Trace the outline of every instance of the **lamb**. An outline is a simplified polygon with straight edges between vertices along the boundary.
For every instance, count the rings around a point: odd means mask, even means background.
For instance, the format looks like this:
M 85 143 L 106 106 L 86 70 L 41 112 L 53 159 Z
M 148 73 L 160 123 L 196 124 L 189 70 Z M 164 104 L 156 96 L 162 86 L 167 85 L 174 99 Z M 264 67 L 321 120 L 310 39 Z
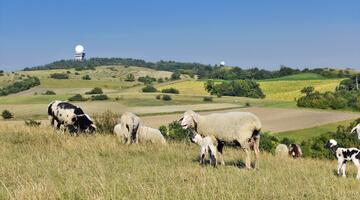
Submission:
M 200 147 L 200 164 L 205 164 L 205 158 L 206 154 L 208 154 L 210 159 L 210 164 L 214 166 L 215 168 L 217 165 L 217 148 L 216 150 L 217 144 L 217 139 L 212 136 L 203 137 L 199 134 L 195 133 L 191 138 L 191 141 L 199 145 Z
M 296 144 L 290 144 L 289 147 L 289 155 L 293 157 L 293 158 L 297 158 L 302 156 L 302 151 L 300 145 Z
M 341 175 L 340 171 L 342 168 L 342 176 L 345 177 L 346 177 L 345 170 L 346 172 L 346 162 L 349 161 L 353 161 L 358 170 L 356 178 L 360 180 L 360 150 L 356 148 L 341 148 L 337 146 L 337 142 L 333 139 L 330 139 L 325 146 L 326 147 L 328 148 L 334 153 L 338 160 L 338 164 L 337 173 L 339 177 Z
M 152 128 L 144 126 L 140 126 L 138 129 L 137 136 L 138 134 L 139 143 L 144 143 L 148 142 L 156 144 L 166 144 L 166 140 L 165 139 L 159 130 Z M 126 142 L 128 138 L 128 134 L 127 129 L 124 129 L 122 124 L 117 124 L 114 128 L 114 134 L 116 134 L 121 141 Z
M 237 112 L 219 113 L 215 113 L 203 116 L 198 114 L 193 111 L 186 111 L 183 116 L 179 121 L 181 121 L 181 125 L 183 129 L 192 129 L 196 132 L 203 136 L 211 136 L 215 137 L 218 141 L 217 149 L 219 153 L 219 157 L 223 166 L 225 164 L 223 158 L 222 151 L 224 144 L 229 143 L 240 145 L 240 146 L 246 153 L 246 168 L 249 169 L 251 168 L 251 150 L 255 151 L 256 164 L 256 168 L 258 168 L 259 156 L 259 145 L 260 137 L 261 123 L 258 117 L 251 113 L 247 112 Z
M 360 123 L 358 124 L 356 124 L 358 125 L 354 127 L 350 132 L 350 133 L 354 133 L 356 130 L 356 132 L 358 136 L 359 141 L 360 139 Z
M 120 118 L 120 123 L 123 127 L 122 128 L 123 131 L 125 131 L 123 135 L 124 137 L 124 138 L 123 142 L 127 144 L 134 143 L 138 143 L 138 134 L 137 136 L 139 126 L 141 125 L 141 121 L 139 117 L 134 114 L 130 112 L 126 112 L 122 114 Z
M 275 151 L 275 155 L 278 156 L 283 157 L 287 157 L 289 154 L 289 150 L 287 146 L 288 145 L 282 144 L 278 144 L 276 147 Z

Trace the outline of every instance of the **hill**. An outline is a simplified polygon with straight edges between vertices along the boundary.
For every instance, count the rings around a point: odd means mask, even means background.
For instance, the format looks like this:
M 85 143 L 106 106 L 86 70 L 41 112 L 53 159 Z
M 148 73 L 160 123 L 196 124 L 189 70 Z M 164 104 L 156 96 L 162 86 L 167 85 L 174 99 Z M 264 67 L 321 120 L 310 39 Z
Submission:
M 320 80 L 327 79 L 327 78 L 319 74 L 313 73 L 300 73 L 298 74 L 290 75 L 277 78 L 269 79 L 265 80 L 268 81 L 286 80 Z

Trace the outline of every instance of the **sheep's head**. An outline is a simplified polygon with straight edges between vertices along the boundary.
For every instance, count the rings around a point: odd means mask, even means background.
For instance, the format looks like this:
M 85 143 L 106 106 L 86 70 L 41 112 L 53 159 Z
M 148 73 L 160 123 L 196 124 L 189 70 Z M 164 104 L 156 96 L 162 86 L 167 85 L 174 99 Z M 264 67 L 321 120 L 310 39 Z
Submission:
M 191 111 L 186 111 L 181 119 L 179 119 L 179 121 L 183 129 L 187 129 L 191 128 L 196 129 L 197 124 L 199 120 L 198 117 L 199 117 L 198 114 L 193 111 L 189 110 Z
M 200 144 L 202 140 L 203 139 L 201 135 L 197 133 L 194 133 L 191 138 L 191 140 L 192 142 L 200 145 Z
M 337 144 L 337 143 L 334 139 L 330 139 L 325 146 L 325 147 L 330 148 L 332 148 L 336 146 Z

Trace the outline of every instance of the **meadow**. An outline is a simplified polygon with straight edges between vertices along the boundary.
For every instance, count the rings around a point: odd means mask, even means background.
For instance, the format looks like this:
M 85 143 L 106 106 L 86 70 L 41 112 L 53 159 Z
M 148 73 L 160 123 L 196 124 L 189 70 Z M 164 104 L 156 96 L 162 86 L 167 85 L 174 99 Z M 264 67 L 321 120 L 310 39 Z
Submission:
M 188 143 L 171 143 L 166 146 L 150 145 L 135 145 L 127 146 L 120 143 L 114 135 L 96 135 L 73 137 L 56 133 L 47 128 L 32 128 L 21 126 L 12 126 L 4 124 L 0 126 L 0 172 L 0 199 L 149 199 L 304 199 L 356 199 L 360 194 L 360 188 L 359 181 L 355 179 L 356 170 L 354 166 L 349 164 L 347 170 L 348 178 L 339 178 L 335 175 L 336 161 L 305 159 L 295 159 L 279 158 L 267 153 L 261 153 L 260 170 L 246 170 L 243 163 L 244 153 L 237 149 L 225 148 L 224 153 L 226 165 L 215 168 L 208 166 L 200 166 L 198 162 L 198 146 Z

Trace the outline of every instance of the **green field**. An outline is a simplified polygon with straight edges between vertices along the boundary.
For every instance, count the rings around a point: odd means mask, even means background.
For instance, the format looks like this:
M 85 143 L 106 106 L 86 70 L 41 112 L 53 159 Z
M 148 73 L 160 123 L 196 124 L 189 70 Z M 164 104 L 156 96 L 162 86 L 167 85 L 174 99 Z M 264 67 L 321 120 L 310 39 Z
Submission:
M 224 155 L 226 165 L 215 168 L 208 166 L 201 167 L 198 162 L 198 153 L 199 147 L 194 144 L 180 143 L 171 143 L 167 146 L 151 145 L 122 145 L 114 135 L 100 135 L 73 137 L 54 133 L 46 129 L 18 127 L 14 127 L 3 125 L 0 129 L 0 199 L 145 199 L 189 199 L 347 199 L 357 199 L 360 194 L 360 188 L 359 181 L 355 179 L 356 171 L 354 165 L 349 164 L 347 168 L 348 178 L 339 178 L 335 175 L 336 161 L 278 158 L 266 153 L 261 153 L 259 170 L 246 170 L 243 163 L 244 153 L 237 149 L 225 148 Z M 298 187 L 303 185 L 307 187 Z
M 269 79 L 265 81 L 271 81 L 286 80 L 290 81 L 297 80 L 320 80 L 327 79 L 321 75 L 313 73 L 301 73 L 299 74 L 292 75 L 286 76 L 282 76 L 284 77 Z
M 304 140 L 315 137 L 328 132 L 335 132 L 338 126 L 342 125 L 343 126 L 349 126 L 350 124 L 353 120 L 345 120 L 347 121 L 342 121 L 334 123 L 326 124 L 327 125 L 318 126 L 310 128 L 303 129 L 291 131 L 281 132 L 277 133 L 273 133 L 273 134 L 281 139 L 286 137 L 292 139 L 293 139 L 299 143 Z

